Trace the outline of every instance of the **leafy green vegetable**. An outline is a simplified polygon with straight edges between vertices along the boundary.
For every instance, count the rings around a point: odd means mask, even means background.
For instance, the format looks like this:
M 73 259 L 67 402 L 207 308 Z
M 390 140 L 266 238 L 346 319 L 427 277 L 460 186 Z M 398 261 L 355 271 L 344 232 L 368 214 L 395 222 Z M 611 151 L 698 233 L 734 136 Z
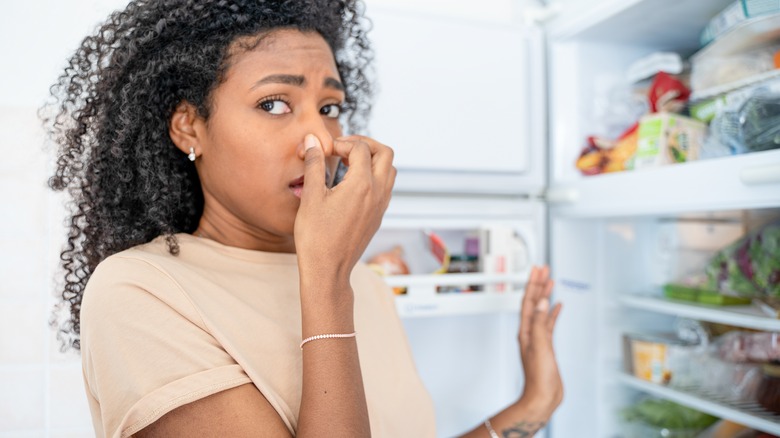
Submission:
M 752 297 L 763 296 L 780 298 L 780 223 L 774 223 L 753 234 L 743 237 L 717 253 L 709 263 L 706 269 L 708 280 L 707 287 L 718 290 L 735 292 L 743 296 Z
M 675 403 L 667 400 L 649 398 L 627 408 L 622 411 L 623 416 L 626 421 L 639 421 L 655 427 L 671 429 L 694 429 L 703 430 L 716 422 L 718 418 L 710 415 Z

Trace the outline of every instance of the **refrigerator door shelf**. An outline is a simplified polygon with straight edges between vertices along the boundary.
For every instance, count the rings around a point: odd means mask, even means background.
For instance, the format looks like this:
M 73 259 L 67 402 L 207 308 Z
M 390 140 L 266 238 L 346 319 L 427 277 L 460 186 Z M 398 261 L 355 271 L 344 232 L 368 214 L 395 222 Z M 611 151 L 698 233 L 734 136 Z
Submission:
M 737 326 L 747 328 L 768 331 L 780 331 L 780 319 L 770 317 L 761 309 L 755 305 L 745 306 L 717 306 L 689 303 L 677 302 L 658 297 L 631 295 L 621 296 L 620 301 L 623 305 L 634 308 L 647 310 L 659 313 L 700 320 Z
M 666 166 L 587 177 L 575 182 L 558 184 L 551 189 L 557 193 L 576 192 L 577 200 L 552 205 L 555 213 L 565 217 L 613 217 L 647 215 L 654 216 L 687 212 L 769 208 L 780 205 L 780 150 L 775 150 Z
M 408 294 L 396 296 L 396 307 L 401 318 L 429 317 L 501 313 L 518 313 L 523 294 L 522 290 L 513 290 L 503 293 L 480 292 L 458 293 L 442 293 L 436 294 L 432 285 L 426 291 L 432 292 L 421 294 L 414 286 L 410 286 Z M 519 276 L 506 276 L 514 279 L 520 281 Z M 396 283 L 393 278 L 389 278 L 388 282 Z M 408 283 L 396 282 L 400 285 Z
M 707 392 L 702 391 L 695 387 L 688 387 L 679 389 L 656 384 L 628 375 L 619 375 L 619 380 L 625 385 L 638 390 L 661 397 L 715 416 L 725 419 L 762 431 L 776 435 L 780 435 L 780 416 L 770 413 L 755 403 L 737 403 L 733 401 L 717 397 Z

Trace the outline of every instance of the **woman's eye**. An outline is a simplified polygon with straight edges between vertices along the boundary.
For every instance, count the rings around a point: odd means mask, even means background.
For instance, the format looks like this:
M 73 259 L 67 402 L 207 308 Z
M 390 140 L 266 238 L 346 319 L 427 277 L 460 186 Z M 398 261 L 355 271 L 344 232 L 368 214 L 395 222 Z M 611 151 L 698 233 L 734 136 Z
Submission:
M 327 116 L 331 118 L 338 118 L 340 114 L 341 110 L 341 107 L 337 104 L 331 104 L 325 106 L 321 108 L 320 113 Z
M 287 104 L 287 103 L 281 100 L 267 100 L 260 103 L 259 107 L 263 110 L 271 114 L 275 115 L 279 115 L 292 112 Z

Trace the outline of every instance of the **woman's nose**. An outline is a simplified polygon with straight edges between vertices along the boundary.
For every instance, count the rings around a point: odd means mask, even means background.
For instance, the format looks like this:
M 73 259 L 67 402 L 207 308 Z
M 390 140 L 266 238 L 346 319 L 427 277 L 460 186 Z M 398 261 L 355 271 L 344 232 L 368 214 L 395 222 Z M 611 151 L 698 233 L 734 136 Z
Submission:
M 332 128 L 327 125 L 322 115 L 318 112 L 313 116 L 307 116 L 305 120 L 302 120 L 303 134 L 301 138 L 308 134 L 314 134 L 319 140 L 326 157 L 334 155 L 333 138 L 341 134 L 331 132 Z

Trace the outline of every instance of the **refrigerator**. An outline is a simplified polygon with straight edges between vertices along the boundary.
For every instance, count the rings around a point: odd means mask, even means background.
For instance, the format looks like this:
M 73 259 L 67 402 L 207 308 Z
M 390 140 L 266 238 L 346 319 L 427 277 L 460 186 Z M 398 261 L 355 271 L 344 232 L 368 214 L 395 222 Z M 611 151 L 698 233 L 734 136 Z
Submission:
M 780 332 L 780 321 L 755 308 L 737 310 L 684 304 L 661 299 L 660 286 L 699 269 L 714 252 L 779 215 L 780 207 L 780 149 L 585 177 L 574 166 L 587 136 L 614 132 L 632 109 L 611 108 L 612 95 L 620 91 L 630 64 L 655 52 L 675 52 L 687 57 L 701 52 L 700 34 L 712 18 L 734 2 L 730 0 L 481 1 L 368 0 L 367 14 L 374 24 L 370 35 L 375 51 L 379 87 L 369 134 L 394 148 L 398 175 L 393 197 L 381 227 L 365 253 L 364 261 L 399 246 L 411 273 L 386 276 L 387 283 L 406 292 L 395 297 L 418 370 L 435 403 L 439 436 L 448 437 L 465 432 L 516 399 L 523 386 L 516 336 L 521 293 L 531 264 L 550 264 L 555 283 L 554 300 L 564 304 L 555 334 L 555 346 L 565 388 L 564 401 L 539 437 L 626 437 L 619 410 L 647 394 L 780 436 L 780 418 L 757 407 L 716 399 L 693 387 L 681 390 L 635 378 L 623 365 L 623 334 L 671 331 L 681 318 Z M 498 245 L 510 238 L 520 242 L 508 250 L 515 257 L 502 268 L 480 266 L 478 272 L 441 274 L 429 247 L 432 233 L 454 254 L 467 252 L 468 241 L 477 238 L 483 255 L 487 239 Z M 726 53 L 780 38 L 780 20 L 773 14 L 707 45 L 706 50 Z M 700 91 L 690 99 L 702 99 L 752 84 L 753 79 L 724 88 Z M 772 72 L 757 79 L 772 81 L 778 76 Z

